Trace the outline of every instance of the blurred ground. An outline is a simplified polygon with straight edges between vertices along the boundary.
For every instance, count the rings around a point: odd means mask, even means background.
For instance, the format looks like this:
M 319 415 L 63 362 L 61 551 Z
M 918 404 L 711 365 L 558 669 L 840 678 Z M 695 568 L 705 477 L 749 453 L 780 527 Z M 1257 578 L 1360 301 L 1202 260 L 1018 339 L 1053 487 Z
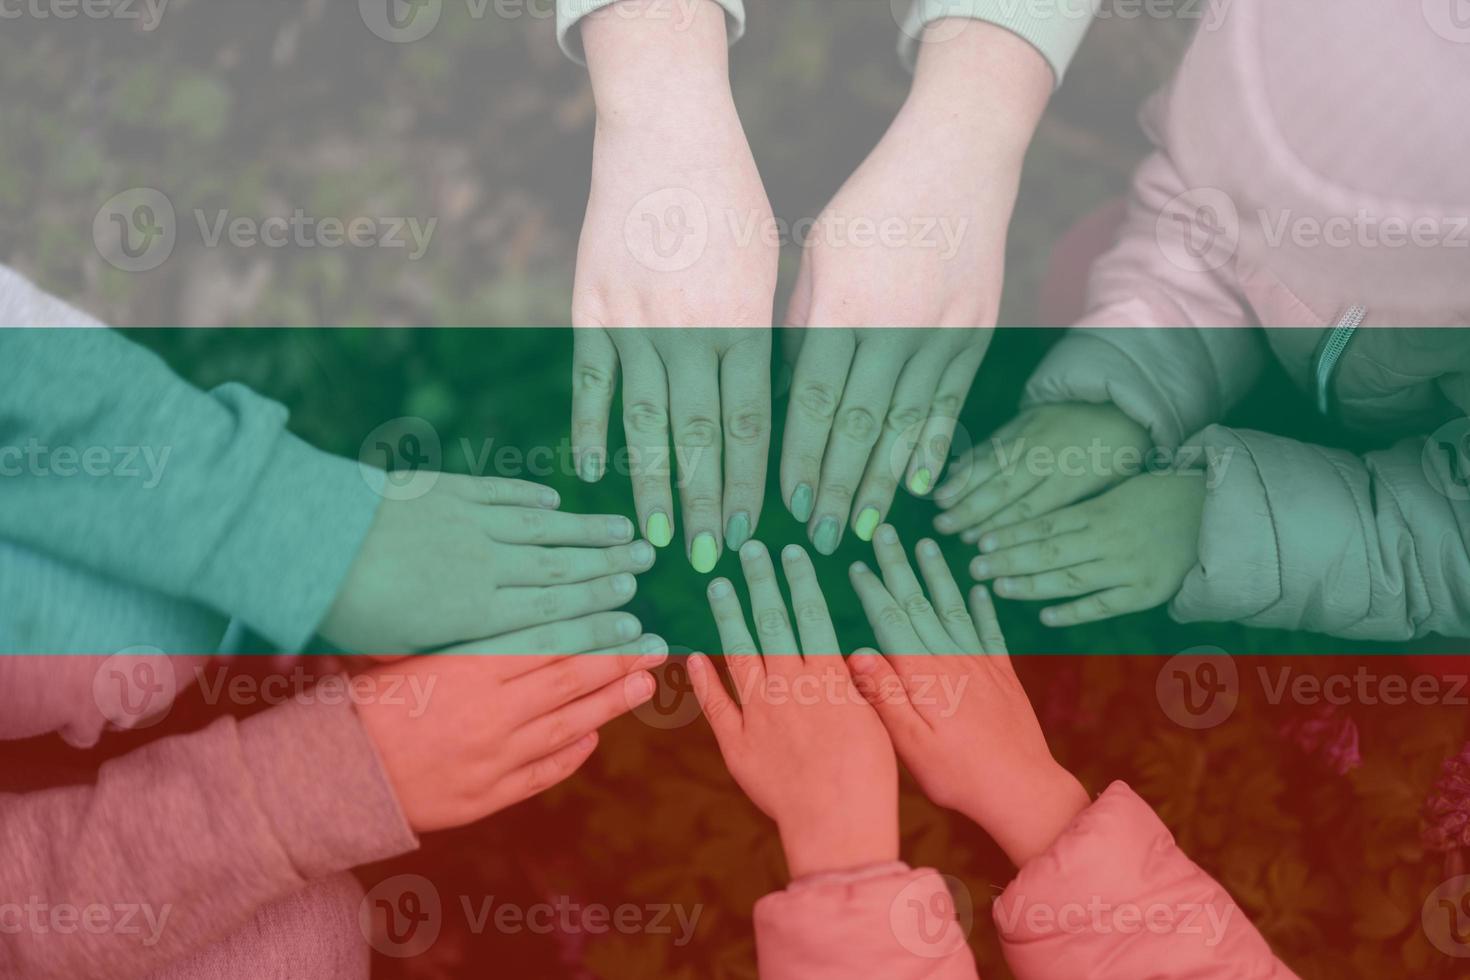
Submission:
M 174 0 L 155 32 L 114 21 L 7 20 L 0 39 L 0 257 L 83 308 L 117 325 L 363 325 L 363 330 L 147 330 L 134 333 L 203 386 L 239 379 L 291 405 L 294 429 L 321 446 L 354 457 L 365 434 L 387 418 L 420 415 L 439 429 L 449 469 L 469 466 L 461 443 L 558 447 L 566 440 L 570 338 L 566 330 L 389 329 L 422 325 L 555 326 L 567 323 L 572 271 L 589 166 L 593 106 L 583 73 L 560 56 L 546 17 L 474 18 L 454 1 L 429 39 L 396 46 L 371 35 L 351 3 L 214 4 Z M 1226 882 L 1293 966 L 1307 978 L 1437 976 L 1444 962 L 1420 930 L 1420 905 L 1445 869 L 1419 847 L 1419 808 L 1440 763 L 1466 737 L 1463 708 L 1355 709 L 1335 713 L 1329 723 L 1360 738 L 1363 765 L 1344 776 L 1323 760 L 1322 742 L 1292 735 L 1299 710 L 1267 704 L 1254 684 L 1230 722 L 1200 733 L 1172 723 L 1153 694 L 1159 660 L 1060 654 L 1170 654 L 1208 643 L 1239 657 L 1292 653 L 1297 670 L 1333 670 L 1361 648 L 1317 636 L 1175 625 L 1159 612 L 1059 634 L 1040 630 L 1033 609 L 1011 605 L 1001 611 L 1024 674 L 1062 757 L 1095 791 L 1125 777 L 1159 808 L 1194 857 Z M 700 904 L 698 939 L 685 948 L 659 936 L 475 936 L 459 918 L 425 957 L 376 964 L 386 977 L 499 975 L 621 978 L 753 976 L 749 904 L 783 880 L 775 836 L 724 775 L 703 722 L 680 714 L 676 671 L 661 715 L 619 722 L 586 773 L 565 788 L 485 824 L 431 840 L 414 859 L 363 872 L 368 883 L 400 869 L 429 874 L 454 909 L 456 894 Z M 905 94 L 889 3 L 824 0 L 751 2 L 750 34 L 733 52 L 737 100 L 778 216 L 792 220 L 815 213 L 878 137 Z M 1050 245 L 1075 220 L 1121 192 L 1146 143 L 1132 121 L 1143 98 L 1165 78 L 1188 36 L 1188 22 L 1112 18 L 1096 25 L 1033 147 L 1011 243 L 1003 323 L 1031 323 Z M 135 186 L 158 188 L 180 209 L 272 214 L 436 216 L 431 248 L 415 263 L 384 250 L 206 249 L 192 233 L 159 269 L 135 275 L 111 267 L 93 246 L 92 220 L 108 197 Z M 910 794 L 905 800 L 906 856 L 960 877 L 979 910 L 974 939 L 988 976 L 1005 976 L 985 909 L 1010 873 L 982 838 Z M 678 555 L 666 554 L 633 605 L 650 629 L 689 649 L 714 648 L 700 584 Z M 964 419 L 980 438 L 1013 412 L 1021 381 L 1053 337 L 1045 331 L 1003 331 Z M 614 481 L 588 489 L 560 470 L 548 476 L 572 510 L 631 512 L 629 488 Z M 1309 415 L 1276 378 L 1245 419 L 1277 428 Z M 759 535 L 773 546 L 802 538 L 771 492 Z M 844 567 L 863 553 L 853 540 L 820 569 L 830 596 L 846 595 Z M 929 504 L 903 500 L 894 518 L 908 542 L 928 527 Z M 835 603 L 842 639 L 856 647 L 867 631 L 852 606 Z M 785 256 L 782 301 L 797 257 Z

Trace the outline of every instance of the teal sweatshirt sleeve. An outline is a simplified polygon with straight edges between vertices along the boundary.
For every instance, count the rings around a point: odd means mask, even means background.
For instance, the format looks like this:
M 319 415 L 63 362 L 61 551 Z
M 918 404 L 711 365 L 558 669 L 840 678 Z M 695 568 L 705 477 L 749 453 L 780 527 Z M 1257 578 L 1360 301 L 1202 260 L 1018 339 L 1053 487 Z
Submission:
M 1059 86 L 1071 60 L 1095 17 L 1100 0 L 913 0 L 901 25 L 900 56 L 911 69 L 915 65 L 927 25 L 935 21 L 947 18 L 975 19 L 992 23 L 1011 31 L 1034 46 L 1048 62 Z
M 557 0 L 557 39 L 564 53 L 579 64 L 585 64 L 585 57 L 579 32 L 574 29 L 580 20 L 596 11 L 612 5 L 620 0 Z M 744 0 L 713 0 L 723 8 L 727 15 L 729 40 L 732 44 L 740 38 L 745 28 Z M 697 0 L 684 0 L 669 5 L 670 15 L 675 17 L 688 16 L 684 12 L 689 4 Z
M 240 620 L 286 650 L 300 650 L 327 614 L 382 500 L 373 484 L 382 474 L 315 449 L 286 430 L 286 408 L 234 383 L 204 393 L 174 374 L 160 358 L 40 290 L 0 265 L 0 463 L 0 537 L 125 582 L 203 604 Z

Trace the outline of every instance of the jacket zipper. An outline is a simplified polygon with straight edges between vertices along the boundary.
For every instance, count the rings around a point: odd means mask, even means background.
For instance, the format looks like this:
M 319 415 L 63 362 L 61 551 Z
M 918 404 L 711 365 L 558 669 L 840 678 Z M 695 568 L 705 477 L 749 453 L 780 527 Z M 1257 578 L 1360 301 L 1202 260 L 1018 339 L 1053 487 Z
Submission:
M 1316 375 L 1317 400 L 1319 411 L 1324 415 L 1328 414 L 1330 403 L 1330 390 L 1335 371 L 1355 332 L 1362 325 L 1367 313 L 1366 307 L 1355 303 L 1345 311 L 1331 329 L 1318 356 Z

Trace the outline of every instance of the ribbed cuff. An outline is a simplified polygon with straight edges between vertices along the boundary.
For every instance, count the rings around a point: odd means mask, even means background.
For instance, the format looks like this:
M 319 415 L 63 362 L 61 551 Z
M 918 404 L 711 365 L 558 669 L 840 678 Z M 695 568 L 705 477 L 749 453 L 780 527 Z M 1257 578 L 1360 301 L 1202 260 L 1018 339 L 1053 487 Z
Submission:
M 579 31 L 573 29 L 581 19 L 602 8 L 610 6 L 620 0 L 558 0 L 557 13 L 557 39 L 562 50 L 570 59 L 585 66 L 585 55 Z M 727 14 L 729 42 L 733 45 L 744 33 L 746 17 L 743 0 L 712 0 L 721 6 Z M 688 16 L 681 12 L 691 0 L 682 0 L 669 5 L 674 16 Z
M 1033 45 L 1048 62 L 1059 86 L 1071 60 L 1094 19 L 1100 0 L 914 0 L 900 27 L 899 55 L 912 71 L 928 25 L 937 20 L 955 18 L 981 20 L 1005 28 Z

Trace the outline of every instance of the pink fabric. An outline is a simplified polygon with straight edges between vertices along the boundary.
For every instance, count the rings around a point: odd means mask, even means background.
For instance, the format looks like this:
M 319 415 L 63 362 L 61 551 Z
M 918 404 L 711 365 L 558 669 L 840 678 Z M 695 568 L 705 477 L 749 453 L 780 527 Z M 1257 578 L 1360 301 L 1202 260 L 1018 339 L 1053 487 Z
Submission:
M 352 706 L 291 702 L 240 721 L 225 717 L 192 734 L 165 737 L 102 765 L 94 784 L 0 795 L 0 904 L 13 903 L 0 927 L 0 978 L 285 977 L 366 978 L 368 947 L 357 923 L 358 886 L 343 873 L 356 866 L 403 854 L 418 845 Z M 19 738 L 56 730 L 78 747 L 94 744 L 113 714 L 94 685 L 103 657 L 0 656 L 0 738 Z M 175 658 L 175 675 L 187 685 L 192 658 Z M 77 928 L 78 916 L 91 916 L 92 928 Z
M 1123 783 L 1115 783 L 1043 854 L 1029 863 L 991 908 L 1007 962 L 1019 980 L 1138 980 L 1145 977 L 1189 977 L 1195 980 L 1291 980 L 1296 976 L 1272 954 L 1267 944 L 1221 886 L 1183 854 L 1152 810 Z M 848 980 L 853 977 L 882 977 L 886 980 L 970 980 L 978 975 L 965 938 L 966 902 L 953 902 L 942 877 L 934 871 L 887 865 L 847 874 L 801 880 L 757 903 L 755 921 L 760 974 L 764 980 Z

